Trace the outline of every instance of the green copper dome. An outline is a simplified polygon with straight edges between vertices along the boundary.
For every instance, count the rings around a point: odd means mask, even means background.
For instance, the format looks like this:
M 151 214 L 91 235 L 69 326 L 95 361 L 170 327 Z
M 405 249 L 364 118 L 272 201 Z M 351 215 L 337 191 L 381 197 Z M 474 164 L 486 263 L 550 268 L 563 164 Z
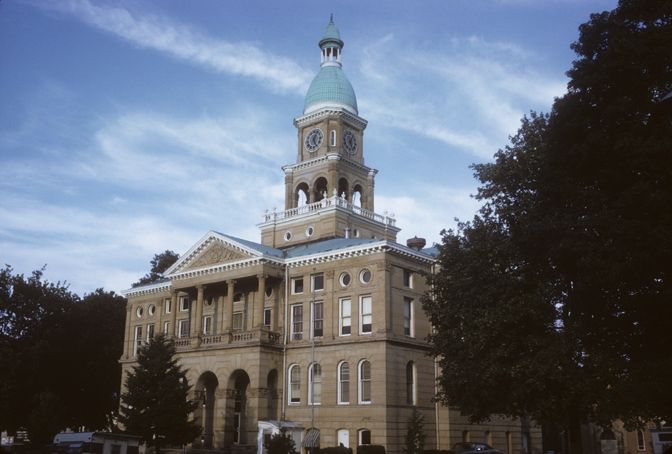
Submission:
M 333 21 L 333 15 L 319 44 L 322 58 L 320 70 L 311 83 L 305 98 L 304 107 L 304 115 L 324 107 L 340 107 L 358 115 L 357 101 L 353 87 L 345 75 L 341 67 L 341 51 L 343 47 L 343 42 L 340 38 L 340 34 Z

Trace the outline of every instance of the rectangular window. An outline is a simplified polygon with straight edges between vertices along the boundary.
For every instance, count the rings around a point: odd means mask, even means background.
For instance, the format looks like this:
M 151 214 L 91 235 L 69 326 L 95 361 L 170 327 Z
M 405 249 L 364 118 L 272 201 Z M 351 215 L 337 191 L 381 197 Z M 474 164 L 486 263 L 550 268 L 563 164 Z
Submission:
M 135 329 L 134 334 L 133 351 L 133 355 L 137 355 L 138 349 L 141 347 L 142 343 L 142 326 L 136 326 Z
M 331 130 L 330 133 L 330 146 L 336 146 L 336 132 L 335 130 Z
M 163 325 L 163 333 L 165 337 L 169 336 L 170 330 L 170 322 L 166 321 Z
M 346 336 L 351 334 L 351 300 L 348 298 L 344 298 L 339 301 L 339 335 Z
M 324 275 L 321 273 L 317 274 L 315 274 L 311 275 L 311 290 L 314 291 L 323 291 L 324 289 Z
M 301 304 L 291 305 L 291 314 L 292 318 L 291 325 L 291 336 L 292 340 L 302 340 L 303 326 L 303 305 Z
M 233 315 L 232 326 L 233 330 L 243 330 L 243 312 L 241 311 L 237 311 L 233 313 Z
M 212 316 L 203 316 L 203 333 L 204 335 L 208 335 L 212 334 Z
M 270 308 L 265 308 L 264 311 L 264 326 L 269 327 L 271 326 L 272 316 L 272 309 Z
M 359 444 L 362 445 L 370 445 L 371 443 L 371 432 L 368 430 L 360 430 L 359 433 Z
M 360 334 L 368 334 L 372 332 L 372 296 L 364 296 L 360 298 Z
M 178 337 L 182 338 L 190 336 L 189 335 L 189 321 L 188 319 L 184 319 L 179 321 L 178 329 L 179 329 L 178 333 Z
M 180 311 L 185 312 L 189 310 L 189 305 L 190 307 L 188 296 L 182 296 L 180 299 Z
M 300 278 L 293 278 L 291 281 L 291 286 L 292 294 L 302 294 L 304 290 L 303 279 L 302 277 Z
M 314 302 L 311 316 L 312 318 L 312 333 L 313 337 L 323 337 L 323 302 Z
M 154 324 L 148 324 L 147 326 L 147 330 L 146 341 L 149 342 L 154 335 Z
M 403 286 L 409 288 L 413 288 L 413 274 L 411 271 L 404 269 L 403 272 Z
M 164 310 L 165 314 L 170 314 L 172 310 L 172 301 L 170 298 L 166 298 L 164 301 Z
M 645 439 L 644 435 L 644 431 L 640 429 L 638 429 L 636 433 L 637 437 L 637 441 L 638 451 L 645 451 L 646 449 Z
M 413 299 L 404 296 L 403 311 L 403 323 L 404 335 L 411 337 L 413 338 L 414 334 L 413 305 Z

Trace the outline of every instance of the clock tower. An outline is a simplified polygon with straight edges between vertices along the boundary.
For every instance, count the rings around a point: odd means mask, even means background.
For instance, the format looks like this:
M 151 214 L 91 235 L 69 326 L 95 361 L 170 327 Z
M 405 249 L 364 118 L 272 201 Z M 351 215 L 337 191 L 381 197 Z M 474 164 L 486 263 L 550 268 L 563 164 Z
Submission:
M 374 212 L 374 180 L 377 170 L 364 165 L 364 131 L 368 122 L 359 115 L 355 93 L 351 84 L 342 69 L 342 52 L 344 45 L 332 17 L 319 44 L 321 68 L 311 83 L 305 98 L 303 113 L 293 121 L 298 133 L 296 163 L 284 166 L 285 178 L 285 212 L 266 213 L 261 226 L 263 244 L 275 247 L 280 247 L 337 237 L 395 240 L 398 230 L 391 216 L 379 215 Z

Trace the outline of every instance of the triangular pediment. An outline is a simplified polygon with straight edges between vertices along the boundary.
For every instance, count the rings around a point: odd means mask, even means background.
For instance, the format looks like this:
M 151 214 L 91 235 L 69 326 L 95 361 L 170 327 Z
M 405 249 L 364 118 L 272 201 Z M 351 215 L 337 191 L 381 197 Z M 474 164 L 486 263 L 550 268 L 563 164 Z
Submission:
M 182 268 L 183 271 L 194 269 L 207 267 L 213 265 L 236 261 L 252 257 L 250 254 L 244 253 L 230 246 L 218 241 L 213 241 L 198 255 L 188 263 L 186 267 Z
M 166 277 L 188 271 L 207 268 L 218 265 L 242 261 L 262 256 L 262 253 L 251 248 L 243 242 L 237 241 L 231 237 L 211 231 L 207 234 L 188 251 L 172 266 L 165 273 Z

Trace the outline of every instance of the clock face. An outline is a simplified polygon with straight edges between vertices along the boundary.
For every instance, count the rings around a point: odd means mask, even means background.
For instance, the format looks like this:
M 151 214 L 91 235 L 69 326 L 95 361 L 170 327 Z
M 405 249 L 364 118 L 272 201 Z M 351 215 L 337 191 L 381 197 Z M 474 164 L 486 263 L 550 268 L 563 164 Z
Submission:
M 318 149 L 322 143 L 323 139 L 323 133 L 319 128 L 315 128 L 310 131 L 305 138 L 305 146 L 308 151 L 312 152 Z
M 346 130 L 343 135 L 343 145 L 345 150 L 351 155 L 355 154 L 357 150 L 357 140 L 355 135 L 351 130 Z

